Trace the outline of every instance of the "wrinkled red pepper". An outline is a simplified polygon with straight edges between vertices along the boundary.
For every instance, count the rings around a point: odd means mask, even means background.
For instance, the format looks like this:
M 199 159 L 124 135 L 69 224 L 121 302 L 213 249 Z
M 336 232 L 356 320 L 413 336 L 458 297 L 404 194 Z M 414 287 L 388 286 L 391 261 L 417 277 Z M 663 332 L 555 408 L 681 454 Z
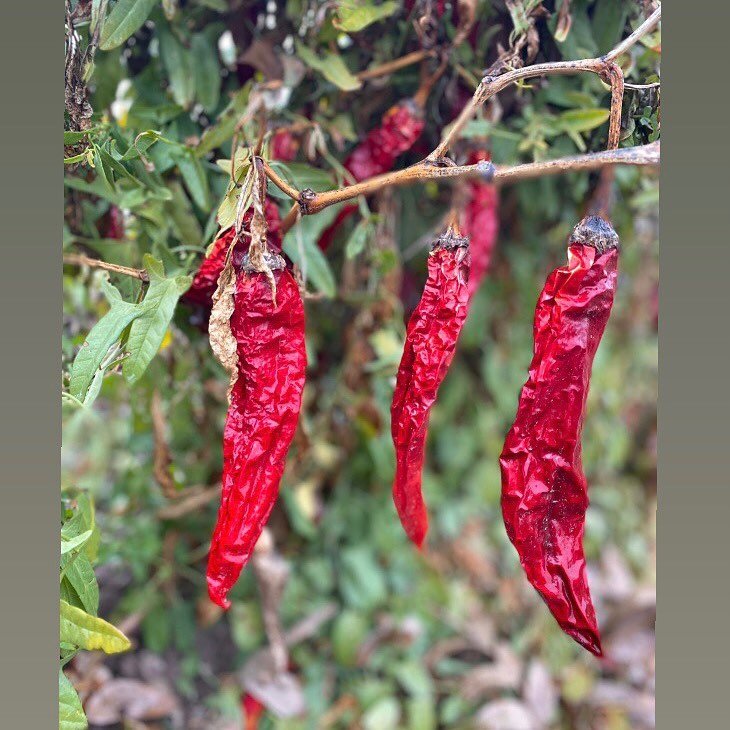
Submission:
M 462 216 L 462 230 L 470 241 L 471 266 L 468 286 L 470 299 L 474 296 L 489 269 L 498 231 L 498 195 L 496 187 L 492 183 L 474 179 L 467 184 L 468 196 Z M 491 159 L 488 152 L 482 150 L 472 152 L 466 164 L 472 164 Z
M 434 243 L 428 258 L 428 276 L 421 299 L 409 321 L 403 355 L 399 366 L 391 409 L 391 432 L 396 452 L 396 469 L 393 487 L 393 499 L 402 524 L 409 538 L 420 548 L 424 541 L 428 527 L 428 516 L 422 493 L 422 473 L 430 409 L 435 401 L 438 389 L 446 374 L 453 358 L 457 341 L 468 312 L 469 241 L 450 229 Z
M 385 113 L 380 126 L 370 131 L 366 137 L 352 152 L 345 161 L 344 166 L 357 182 L 362 181 L 391 170 L 397 158 L 411 148 L 420 135 L 425 125 L 423 111 L 413 99 L 408 99 L 394 105 Z M 319 247 L 325 251 L 331 243 L 339 226 L 358 209 L 355 204 L 344 207 L 338 214 L 334 221 L 320 236 Z
M 248 271 L 245 265 L 238 271 L 231 330 L 237 342 L 238 378 L 233 388 L 224 433 L 224 461 L 221 502 L 208 560 L 207 579 L 210 599 L 226 610 L 230 605 L 227 595 L 249 559 L 277 498 L 286 457 L 297 427 L 306 369 L 304 308 L 298 285 L 279 256 L 278 267 L 273 273 L 276 284 L 276 305 L 272 300 L 272 293 L 266 274 Z
M 299 145 L 294 135 L 288 129 L 283 129 L 274 133 L 270 142 L 270 155 L 272 159 L 279 160 L 283 162 L 290 162 L 295 158 L 299 148 Z
M 231 227 L 219 238 L 215 241 L 211 253 L 203 259 L 190 287 L 182 297 L 183 301 L 201 306 L 209 312 L 212 306 L 212 296 L 216 289 L 219 276 L 224 267 L 227 252 L 234 235 L 234 231 Z M 269 229 L 268 243 L 275 252 L 280 252 L 282 243 L 281 229 L 281 222 L 277 206 L 267 198 L 264 209 Z M 248 230 L 254 212 L 250 209 L 244 217 L 244 228 Z M 239 261 L 246 251 L 237 246 L 237 250 L 239 254 Z
M 567 266 L 556 269 L 548 277 L 537 304 L 534 322 L 534 353 L 527 382 L 522 389 L 515 421 L 507 436 L 500 460 L 502 479 L 502 511 L 509 538 L 515 546 L 528 579 L 544 599 L 563 630 L 588 650 L 601 657 L 601 643 L 586 574 L 586 565 L 582 542 L 586 509 L 588 505 L 587 484 L 582 468 L 580 438 L 593 360 L 611 311 L 617 282 L 618 238 L 610 224 L 596 216 L 588 216 L 574 229 L 569 242 Z

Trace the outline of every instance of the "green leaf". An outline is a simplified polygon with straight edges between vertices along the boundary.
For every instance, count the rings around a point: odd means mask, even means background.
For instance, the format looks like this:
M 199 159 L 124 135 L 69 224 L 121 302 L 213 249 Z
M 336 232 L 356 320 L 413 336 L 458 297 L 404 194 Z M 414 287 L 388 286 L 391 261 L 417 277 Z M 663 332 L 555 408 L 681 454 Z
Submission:
M 77 693 L 70 681 L 63 672 L 59 668 L 59 730 L 86 730 L 89 726 L 83 710 L 81 702 Z
M 368 220 L 361 220 L 352 232 L 345 246 L 345 255 L 347 259 L 351 259 L 355 257 L 364 250 L 368 238 L 372 231 L 372 226 Z
M 165 210 L 169 216 L 175 233 L 181 242 L 187 245 L 198 245 L 202 239 L 202 232 L 200 224 L 193 212 L 190 201 L 179 183 L 174 181 L 169 184 L 169 189 L 172 194 L 172 200 L 165 205 Z
M 84 611 L 62 600 L 60 600 L 60 640 L 67 642 L 86 650 L 101 650 L 107 653 L 116 653 L 126 651 L 131 647 L 131 643 L 127 637 L 115 627 L 102 619 L 90 615 Z
M 338 29 L 347 32 L 358 32 L 369 25 L 393 14 L 398 9 L 398 3 L 391 1 L 383 2 L 377 6 L 361 0 L 339 0 L 337 14 L 334 24 Z
M 139 157 L 143 154 L 153 145 L 158 141 L 162 139 L 161 133 L 156 130 L 146 130 L 138 135 L 133 143 L 125 153 L 121 159 L 124 161 L 135 159 Z
M 208 113 L 213 112 L 218 105 L 220 97 L 221 83 L 220 66 L 216 49 L 203 33 L 192 36 L 190 52 L 192 61 L 196 98 Z
M 110 309 L 97 323 L 89 333 L 78 353 L 71 368 L 69 393 L 76 398 L 88 405 L 86 401 L 87 391 L 110 349 L 117 341 L 126 327 L 146 310 L 139 305 L 128 303 L 122 299 L 118 290 L 107 281 L 103 281 L 102 288 L 110 304 Z
M 331 206 L 315 216 L 305 216 L 286 234 L 283 244 L 283 249 L 290 259 L 299 266 L 305 279 L 310 281 L 317 290 L 329 297 L 333 297 L 336 292 L 336 283 L 329 262 L 317 245 L 318 240 L 323 230 L 331 224 L 341 206 Z
M 69 539 L 63 539 L 62 536 L 60 554 L 64 555 L 84 545 L 93 534 L 93 530 L 89 530 Z
M 207 175 L 200 160 L 189 151 L 185 150 L 181 154 L 177 152 L 174 156 L 177 166 L 182 176 L 185 185 L 193 200 L 199 208 L 207 213 L 212 205 L 209 185 Z
M 339 576 L 340 590 L 346 603 L 353 608 L 364 610 L 372 610 L 386 600 L 388 594 L 383 570 L 377 562 L 373 551 L 367 547 L 351 547 L 342 552 Z
M 142 184 L 117 160 L 108 152 L 102 148 L 98 148 L 97 151 L 101 160 L 103 160 L 104 168 L 107 173 L 113 172 L 113 176 L 117 179 L 122 177 L 126 178 L 136 185 L 141 186 Z
M 159 349 L 169 326 L 179 297 L 188 289 L 191 283 L 191 278 L 187 276 L 165 277 L 163 264 L 147 253 L 143 259 L 145 267 L 150 279 L 149 287 L 141 306 L 145 312 L 132 323 L 127 344 L 130 355 L 125 359 L 122 368 L 123 374 L 130 383 L 138 380 L 145 371 Z
M 75 144 L 79 142 L 86 137 L 87 132 L 81 131 L 82 132 L 74 131 L 64 131 L 64 145 L 71 145 Z
M 83 545 L 83 551 L 92 562 L 97 558 L 99 539 L 99 532 L 95 522 L 95 513 L 93 501 L 88 494 L 81 492 L 76 497 L 76 508 L 73 516 L 61 527 L 61 539 L 69 541 L 89 530 L 93 533 Z
M 566 111 L 559 115 L 558 120 L 559 126 L 566 131 L 575 133 L 589 131 L 600 126 L 606 122 L 610 115 L 610 110 L 601 108 L 595 108 L 591 109 L 574 109 Z
M 66 158 L 65 157 L 63 161 L 65 165 L 74 164 L 81 162 L 88 157 L 87 150 L 85 150 L 78 154 L 71 157 Z
M 323 57 L 319 57 L 310 49 L 297 41 L 296 46 L 297 54 L 304 63 L 311 68 L 318 71 L 329 81 L 344 91 L 351 91 L 361 88 L 362 84 L 349 70 L 340 55 L 332 52 L 326 52 Z
M 592 19 L 592 28 L 598 51 L 601 55 L 607 53 L 620 39 L 625 26 L 629 8 L 627 4 L 613 0 L 597 0 L 593 10 Z
M 369 708 L 364 714 L 362 718 L 362 725 L 365 730 L 396 730 L 400 724 L 400 707 L 396 697 L 386 697 L 379 700 Z
M 239 188 L 233 187 L 226 194 L 220 204 L 218 209 L 217 216 L 218 224 L 221 229 L 225 229 L 233 225 L 235 221 L 239 192 Z
M 235 127 L 247 105 L 251 85 L 249 81 L 233 97 L 228 105 L 220 115 L 216 124 L 207 128 L 202 137 L 195 151 L 196 155 L 200 157 L 221 145 L 232 137 Z
M 310 188 L 318 192 L 334 189 L 335 186 L 330 173 L 326 171 L 304 163 L 291 162 L 285 163 L 275 160 L 271 160 L 269 164 L 286 181 L 295 187 L 300 190 Z
M 367 634 L 368 624 L 363 615 L 356 611 L 350 610 L 345 610 L 338 617 L 334 624 L 332 631 L 332 644 L 334 656 L 338 663 L 347 667 L 354 667 L 357 662 L 358 651 Z
M 75 556 L 67 555 L 61 558 L 61 569 L 64 580 L 70 585 L 82 608 L 88 613 L 95 616 L 98 612 L 99 600 L 99 590 L 98 585 L 91 562 L 85 554 L 81 553 Z
M 160 28 L 158 34 L 160 46 L 160 56 L 168 76 L 170 84 L 169 88 L 176 103 L 185 109 L 189 109 L 195 95 L 195 80 L 192 59 L 191 55 L 168 29 Z
M 99 46 L 101 50 L 109 50 L 121 45 L 134 33 L 139 29 L 148 17 L 153 8 L 159 0 L 119 0 L 107 16 L 102 27 Z

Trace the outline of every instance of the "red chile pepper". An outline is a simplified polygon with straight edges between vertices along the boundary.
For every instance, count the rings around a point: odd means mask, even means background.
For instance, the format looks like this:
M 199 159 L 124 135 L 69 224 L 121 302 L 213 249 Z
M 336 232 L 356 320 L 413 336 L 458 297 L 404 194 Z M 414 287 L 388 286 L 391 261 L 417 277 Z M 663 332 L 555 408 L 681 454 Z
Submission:
M 238 376 L 231 393 L 229 410 L 224 431 L 224 463 L 221 504 L 208 558 L 207 577 L 209 598 L 226 610 L 230 605 L 227 594 L 248 561 L 277 498 L 286 457 L 297 427 L 306 367 L 304 309 L 298 285 L 280 257 L 275 255 L 271 266 L 276 284 L 276 304 L 272 300 L 272 292 L 265 274 L 248 271 L 245 258 L 237 279 L 231 330 L 237 342 Z
M 209 312 L 212 306 L 212 297 L 217 285 L 218 279 L 225 264 L 227 252 L 234 235 L 234 230 L 231 228 L 215 241 L 211 253 L 202 261 L 198 270 L 194 276 L 191 286 L 182 298 L 186 302 L 200 305 Z M 281 222 L 277 206 L 267 199 L 264 205 L 264 209 L 269 228 L 268 244 L 276 252 L 281 251 L 281 234 L 280 230 Z M 234 257 L 234 264 L 239 263 L 246 251 L 238 244 L 233 255 L 238 254 L 238 263 Z M 248 229 L 254 212 L 250 209 L 244 217 L 244 226 Z
M 515 546 L 530 583 L 536 588 L 564 631 L 592 653 L 602 656 L 600 637 L 586 575 L 586 563 L 582 544 L 586 509 L 588 505 L 587 484 L 582 468 L 580 439 L 592 363 L 612 308 L 617 281 L 618 237 L 610 225 L 598 216 L 588 216 L 574 229 L 569 242 L 567 266 L 556 269 L 548 277 L 537 304 L 534 322 L 534 353 L 527 382 L 522 389 L 515 421 L 509 432 L 500 459 L 502 478 L 502 510 L 508 536 Z
M 243 730 L 258 730 L 259 722 L 265 711 L 265 706 L 249 693 L 245 693 L 242 700 L 242 706 L 245 722 Z
M 293 161 L 299 149 L 299 145 L 295 137 L 289 130 L 283 129 L 274 133 L 270 142 L 270 152 L 271 158 L 285 162 Z
M 397 158 L 411 148 L 420 135 L 425 125 L 422 108 L 412 99 L 407 99 L 391 107 L 385 114 L 380 126 L 370 131 L 364 140 L 356 147 L 345 161 L 344 166 L 357 182 L 362 181 L 391 170 Z M 322 234 L 319 240 L 319 247 L 325 251 L 331 243 L 338 228 L 344 220 L 357 210 L 357 205 L 343 207 L 334 221 Z
M 471 266 L 468 287 L 470 300 L 473 297 L 486 275 L 489 268 L 499 226 L 498 217 L 498 195 L 496 187 L 490 183 L 479 180 L 469 182 L 467 186 L 468 196 L 462 217 L 462 230 L 470 241 Z M 468 164 L 475 164 L 490 158 L 489 153 L 483 150 L 472 152 L 468 160 Z
M 430 411 L 454 355 L 456 344 L 468 312 L 469 240 L 449 230 L 434 243 L 428 259 L 428 276 L 421 299 L 409 321 L 403 355 L 399 366 L 391 409 L 391 431 L 396 453 L 396 469 L 393 487 L 393 499 L 402 524 L 409 538 L 420 548 L 425 538 L 428 527 L 428 518 L 421 487 L 425 447 Z

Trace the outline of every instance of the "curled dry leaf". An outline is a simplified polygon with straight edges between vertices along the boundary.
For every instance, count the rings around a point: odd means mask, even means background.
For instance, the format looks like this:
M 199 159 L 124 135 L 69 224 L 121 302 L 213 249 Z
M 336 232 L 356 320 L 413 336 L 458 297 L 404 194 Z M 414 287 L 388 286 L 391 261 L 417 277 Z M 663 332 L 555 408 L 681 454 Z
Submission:
M 489 703 L 481 708 L 475 717 L 474 727 L 478 730 L 540 730 L 535 719 L 524 704 L 515 699 L 500 699 Z
M 167 499 L 174 499 L 178 494 L 174 480 L 170 473 L 170 468 L 172 460 L 166 434 L 167 430 L 167 425 L 159 389 L 154 390 L 151 405 L 151 415 L 154 444 L 153 459 L 153 476 Z
M 558 17 L 554 34 L 555 41 L 564 42 L 569 34 L 572 24 L 572 17 L 570 13 L 570 0 L 562 0 L 560 8 L 558 12 Z
M 276 662 L 270 650 L 265 650 L 256 653 L 246 664 L 241 673 L 243 685 L 246 691 L 261 703 L 270 711 L 279 717 L 286 718 L 296 717 L 303 714 L 306 709 L 306 704 L 303 689 L 297 677 L 288 671 L 279 671 L 276 666 Z
M 232 333 L 230 321 L 234 308 L 234 297 L 236 286 L 236 277 L 229 251 L 226 263 L 220 275 L 217 288 L 213 296 L 213 305 L 209 322 L 209 336 L 211 348 L 216 358 L 229 374 L 229 384 L 227 394 L 230 403 L 230 395 L 238 376 L 238 365 L 237 342 Z
M 533 659 L 527 669 L 523 687 L 523 698 L 535 718 L 541 727 L 547 727 L 554 719 L 558 710 L 558 699 L 556 687 L 547 668 L 543 662 L 538 659 Z
M 519 685 L 521 679 L 523 665 L 519 658 L 507 643 L 503 642 L 495 646 L 493 662 L 480 665 L 473 668 L 465 675 L 460 683 L 460 692 L 465 699 L 472 701 L 496 691 L 507 690 L 515 690 Z
M 90 696 L 84 707 L 90 724 L 102 726 L 115 725 L 126 719 L 139 720 L 156 720 L 176 715 L 180 712 L 178 699 L 167 687 L 156 684 L 147 684 L 138 680 L 118 678 L 110 680 Z
M 458 18 L 458 25 L 456 34 L 453 41 L 453 45 L 457 46 L 466 39 L 473 27 L 476 19 L 477 0 L 457 0 L 456 7 Z

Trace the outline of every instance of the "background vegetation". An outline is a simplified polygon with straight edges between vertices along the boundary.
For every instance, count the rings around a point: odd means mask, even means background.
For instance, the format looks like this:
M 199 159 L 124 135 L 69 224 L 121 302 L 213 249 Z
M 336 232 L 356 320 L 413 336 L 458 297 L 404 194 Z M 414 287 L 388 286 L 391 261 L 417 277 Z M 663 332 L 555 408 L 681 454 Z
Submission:
M 199 312 L 178 301 L 232 199 L 228 185 L 232 136 L 258 82 L 283 80 L 267 97 L 270 126 L 299 124 L 297 161 L 278 168 L 300 188 L 328 189 L 336 185 L 347 153 L 394 103 L 413 94 L 419 85 L 418 64 L 364 84 L 353 75 L 422 47 L 410 12 L 396 2 L 200 0 L 80 0 L 66 4 L 79 38 L 66 74 L 63 368 L 64 372 L 61 593 L 61 727 L 83 728 L 79 696 L 93 727 L 229 728 L 254 727 L 248 691 L 266 705 L 260 728 L 600 728 L 653 727 L 653 655 L 658 180 L 639 168 L 617 168 L 614 219 L 623 247 L 617 303 L 595 363 L 584 436 L 584 463 L 592 490 L 585 541 L 608 659 L 601 664 L 563 635 L 524 578 L 501 521 L 498 457 L 531 356 L 531 315 L 546 273 L 564 260 L 566 237 L 583 212 L 599 176 L 583 173 L 522 183 L 501 192 L 501 229 L 491 276 L 477 297 L 432 418 L 424 485 L 433 520 L 427 548 L 421 555 L 408 544 L 390 500 L 393 460 L 388 410 L 407 317 L 422 287 L 428 241 L 451 204 L 454 185 L 430 183 L 385 192 L 364 204 L 323 257 L 315 242 L 335 210 L 305 219 L 284 244 L 306 277 L 309 368 L 301 421 L 270 527 L 276 553 L 289 571 L 278 608 L 284 628 L 306 622 L 291 652 L 289 680 L 262 686 L 251 679 L 267 645 L 258 585 L 250 568 L 243 573 L 226 616 L 207 600 L 204 560 L 217 508 L 227 376 L 213 359 Z M 557 2 L 479 2 L 473 35 L 450 52 L 448 68 L 430 94 L 422 142 L 398 162 L 401 167 L 428 154 L 498 52 L 522 33 L 538 40 L 534 61 L 587 58 L 606 52 L 643 19 L 653 3 L 616 0 Z M 495 163 L 510 164 L 605 148 L 609 95 L 600 79 L 585 75 L 553 78 L 506 90 L 468 129 L 455 157 L 487 143 Z M 658 91 L 652 88 L 625 92 L 622 146 L 644 143 L 658 136 Z M 620 59 L 628 82 L 657 82 L 660 46 L 655 32 Z M 78 264 L 80 254 L 146 272 L 151 282 Z M 449 2 L 434 41 L 447 47 L 456 30 Z M 290 206 L 270 188 L 284 215 Z M 91 38 L 99 48 L 84 55 Z

